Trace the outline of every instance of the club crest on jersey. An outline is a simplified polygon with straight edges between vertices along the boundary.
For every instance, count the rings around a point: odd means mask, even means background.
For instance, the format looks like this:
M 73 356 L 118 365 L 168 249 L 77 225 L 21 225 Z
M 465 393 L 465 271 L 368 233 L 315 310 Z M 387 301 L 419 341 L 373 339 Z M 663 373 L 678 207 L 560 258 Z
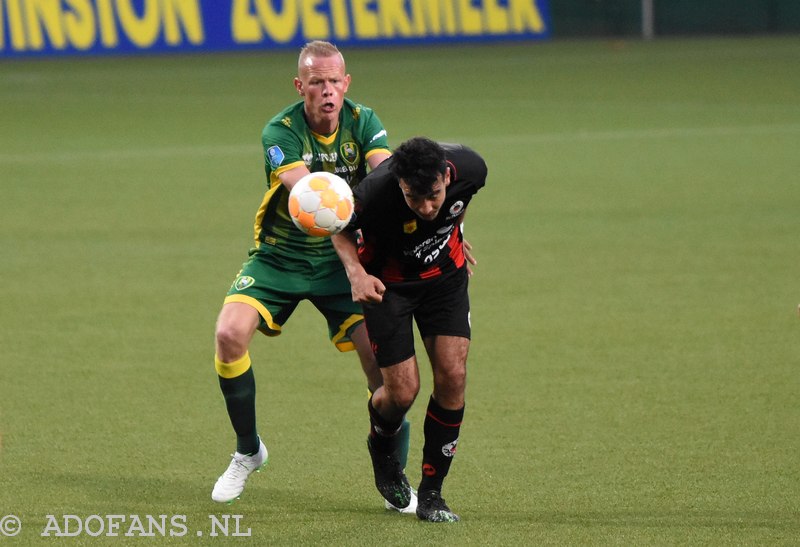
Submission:
M 284 159 L 285 159 L 285 155 L 282 151 L 278 146 L 271 146 L 267 151 L 268 160 L 271 167 L 275 169 L 279 167 Z
M 415 232 L 417 228 L 417 224 L 415 219 L 410 220 L 404 223 L 403 228 L 404 233 L 409 234 Z
M 452 215 L 457 215 L 461 213 L 463 211 L 464 207 L 464 202 L 460 200 L 456 202 L 450 207 L 449 212 Z
M 458 438 L 452 442 L 444 445 L 443 444 L 442 451 L 443 455 L 449 458 L 454 457 L 457 448 Z
M 240 291 L 252 286 L 255 282 L 254 278 L 250 276 L 240 276 L 235 280 L 234 284 L 234 288 Z
M 343 160 L 350 165 L 353 165 L 357 163 L 359 159 L 359 150 L 356 144 L 351 141 L 343 143 L 340 147 L 340 154 Z

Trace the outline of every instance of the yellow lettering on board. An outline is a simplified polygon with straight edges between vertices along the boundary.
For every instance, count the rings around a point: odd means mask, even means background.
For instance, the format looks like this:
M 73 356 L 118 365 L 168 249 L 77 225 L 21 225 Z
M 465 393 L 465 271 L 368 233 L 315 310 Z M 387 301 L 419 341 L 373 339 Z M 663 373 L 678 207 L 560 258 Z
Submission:
M 379 35 L 379 31 L 377 14 L 368 9 L 368 5 L 372 0 L 352 0 L 352 13 L 354 25 L 354 30 L 356 37 L 364 39 L 377 38 Z
M 111 0 L 96 0 L 98 19 L 102 44 L 106 47 L 112 48 L 117 46 L 119 41 L 118 34 L 113 14 L 113 10 L 111 4 Z
M 511 15 L 511 22 L 513 30 L 519 33 L 531 30 L 538 33 L 543 31 L 545 27 L 540 13 L 536 5 L 535 0 L 509 0 L 509 11 Z
M 453 35 L 457 32 L 456 18 L 453 0 L 412 0 L 411 6 L 412 16 L 412 25 L 414 29 L 414 34 L 418 36 L 426 36 Z
M 22 16 L 22 11 L 19 4 L 19 0 L 6 0 L 8 16 L 9 18 L 9 28 L 12 46 L 17 50 L 24 50 L 27 46 L 25 33 Z
M 288 42 L 297 32 L 299 22 L 297 4 L 293 1 L 283 1 L 283 12 L 280 13 L 273 9 L 271 0 L 257 0 L 257 8 L 263 28 L 270 37 L 277 43 Z
M 59 0 L 26 0 L 25 5 L 25 19 L 29 45 L 32 49 L 39 50 L 44 47 L 44 42 L 42 26 L 49 37 L 52 47 L 56 49 L 63 49 L 66 44 L 66 40 L 61 22 Z
M 84 50 L 89 48 L 94 43 L 96 38 L 95 15 L 89 0 L 65 0 L 71 9 L 64 13 L 64 27 L 70 43 L 77 49 Z
M 333 20 L 334 35 L 335 35 L 337 39 L 346 39 L 350 37 L 350 31 L 347 8 L 346 9 L 345 0 L 330 0 L 330 10 Z
M 505 9 L 498 5 L 497 0 L 484 0 L 484 13 L 485 29 L 491 34 L 506 34 L 509 30 L 509 25 L 508 14 Z
M 256 43 L 261 41 L 263 34 L 257 16 L 250 13 L 248 9 L 249 5 L 249 0 L 235 0 L 232 7 L 231 18 L 232 35 L 235 43 Z
M 479 9 L 472 6 L 471 4 L 471 0 L 459 0 L 459 11 L 460 27 L 464 35 L 480 35 L 482 28 L 481 13 Z
M 409 37 L 413 35 L 411 21 L 404 5 L 406 0 L 380 0 L 380 18 L 384 37 L 393 37 L 398 35 L 404 37 Z
M 188 40 L 193 44 L 201 44 L 204 40 L 204 31 L 203 24 L 198 4 L 198 0 L 164 0 L 163 10 L 165 41 L 172 46 L 181 43 L 181 34 L 179 28 L 179 23 L 181 23 L 186 33 Z
M 325 40 L 330 37 L 329 24 L 328 18 L 317 11 L 317 7 L 321 2 L 321 0 L 302 0 L 302 13 L 303 31 L 304 37 L 310 40 L 318 39 Z
M 157 39 L 160 28 L 159 11 L 158 0 L 144 0 L 144 13 L 140 18 L 131 4 L 133 0 L 117 0 L 118 17 L 123 30 L 133 44 L 140 48 L 146 48 L 152 46 Z

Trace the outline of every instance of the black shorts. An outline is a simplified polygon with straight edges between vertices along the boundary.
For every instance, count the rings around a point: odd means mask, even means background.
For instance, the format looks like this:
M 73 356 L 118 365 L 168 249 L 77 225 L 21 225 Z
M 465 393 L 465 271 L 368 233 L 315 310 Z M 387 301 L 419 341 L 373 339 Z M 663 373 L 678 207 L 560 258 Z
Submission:
M 443 278 L 438 278 L 405 285 L 396 285 L 388 287 L 380 304 L 364 304 L 363 309 L 368 332 L 379 367 L 387 367 L 403 361 L 415 355 L 412 317 L 415 322 L 423 339 L 439 335 L 464 337 L 469 339 L 471 335 L 468 289 L 468 277 L 465 267 Z

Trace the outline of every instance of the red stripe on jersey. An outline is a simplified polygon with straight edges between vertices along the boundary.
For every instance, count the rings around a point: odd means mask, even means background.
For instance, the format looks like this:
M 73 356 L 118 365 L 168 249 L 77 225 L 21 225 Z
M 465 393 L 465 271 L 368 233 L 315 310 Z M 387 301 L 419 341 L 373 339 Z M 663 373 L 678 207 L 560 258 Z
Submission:
M 447 165 L 450 169 L 450 180 L 453 181 L 458 179 L 458 176 L 455 165 L 452 161 L 448 160 L 446 161 Z
M 406 280 L 403 274 L 402 268 L 399 262 L 395 259 L 389 258 L 386 264 L 382 270 L 382 280 L 389 283 L 398 283 Z
M 431 268 L 420 273 L 419 275 L 421 279 L 427 279 L 435 277 L 441 275 L 442 272 L 438 266 L 436 266 Z
M 465 258 L 463 250 L 463 243 L 459 237 L 460 227 L 456 226 L 448 242 L 450 249 L 449 255 L 457 268 L 461 268 L 465 262 Z

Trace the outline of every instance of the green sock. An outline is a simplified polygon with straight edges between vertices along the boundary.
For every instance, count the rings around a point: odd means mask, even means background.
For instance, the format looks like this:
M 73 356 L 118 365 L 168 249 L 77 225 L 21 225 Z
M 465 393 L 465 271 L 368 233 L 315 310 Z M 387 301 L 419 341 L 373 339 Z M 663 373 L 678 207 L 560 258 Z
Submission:
M 256 392 L 256 387 L 252 368 L 248 368 L 246 372 L 234 378 L 224 378 L 219 375 L 219 382 L 221 390 L 224 396 L 229 417 L 237 438 L 237 452 L 249 455 L 257 453 L 259 449 L 259 439 L 256 428 L 255 398 Z
M 402 469 L 405 469 L 407 463 L 410 444 L 410 433 L 411 425 L 409 421 L 404 418 L 400 430 L 397 435 L 397 448 L 395 452 L 395 456 L 400 463 Z

